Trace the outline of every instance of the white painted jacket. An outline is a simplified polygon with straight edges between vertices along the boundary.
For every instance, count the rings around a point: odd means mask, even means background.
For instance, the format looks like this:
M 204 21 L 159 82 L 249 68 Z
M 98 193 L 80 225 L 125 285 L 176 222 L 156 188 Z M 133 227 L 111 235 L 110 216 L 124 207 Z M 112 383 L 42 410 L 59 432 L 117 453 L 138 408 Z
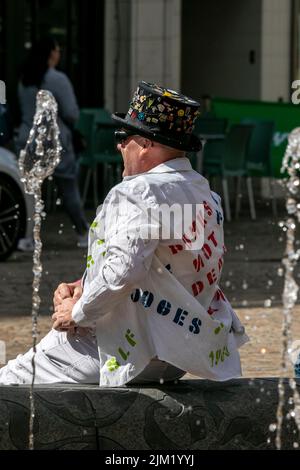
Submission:
M 75 322 L 83 326 L 96 325 L 100 362 L 99 386 L 121 386 L 137 376 L 155 356 L 181 369 L 203 378 L 225 380 L 242 375 L 238 348 L 248 340 L 243 327 L 219 286 L 225 248 L 223 237 L 223 214 L 219 196 L 212 192 L 206 179 L 193 170 L 187 158 L 176 158 L 158 166 L 143 174 L 125 177 L 121 183 L 113 188 L 100 208 L 90 230 L 87 269 L 85 273 L 83 295 L 73 308 L 72 316 Z M 165 204 L 172 205 L 176 203 L 182 207 L 186 204 L 203 204 L 203 217 L 197 215 L 181 239 L 171 233 L 168 239 L 147 238 L 143 235 L 152 229 L 152 237 L 160 223 L 149 219 L 147 210 Z M 204 245 L 196 250 L 190 250 L 190 240 L 196 240 L 204 226 Z

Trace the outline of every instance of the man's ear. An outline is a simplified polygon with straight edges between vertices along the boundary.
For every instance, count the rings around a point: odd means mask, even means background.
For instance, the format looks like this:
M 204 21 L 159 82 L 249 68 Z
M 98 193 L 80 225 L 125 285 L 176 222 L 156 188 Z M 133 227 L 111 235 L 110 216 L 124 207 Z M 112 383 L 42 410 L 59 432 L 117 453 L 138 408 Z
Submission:
M 153 146 L 153 142 L 149 139 L 144 139 L 143 149 L 144 148 L 149 148 Z

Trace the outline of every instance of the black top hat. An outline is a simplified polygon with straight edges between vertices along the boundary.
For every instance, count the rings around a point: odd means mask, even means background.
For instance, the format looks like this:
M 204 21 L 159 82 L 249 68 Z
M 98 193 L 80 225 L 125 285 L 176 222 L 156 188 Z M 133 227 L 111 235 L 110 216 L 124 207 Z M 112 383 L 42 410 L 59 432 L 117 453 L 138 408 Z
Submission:
M 138 88 L 135 92 L 128 111 L 126 115 L 123 113 L 114 113 L 111 117 L 123 127 L 131 130 L 135 130 L 137 134 L 144 136 L 168 146 L 185 151 L 193 151 L 198 152 L 201 148 L 201 142 L 197 136 L 192 134 L 196 118 L 200 114 L 199 111 L 200 104 L 196 101 L 175 91 L 142 81 L 138 85 Z

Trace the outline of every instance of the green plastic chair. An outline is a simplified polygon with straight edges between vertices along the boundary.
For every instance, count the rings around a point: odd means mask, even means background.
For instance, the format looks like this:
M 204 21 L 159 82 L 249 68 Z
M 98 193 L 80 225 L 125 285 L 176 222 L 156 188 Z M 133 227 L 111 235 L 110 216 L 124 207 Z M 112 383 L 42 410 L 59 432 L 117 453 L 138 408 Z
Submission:
M 274 121 L 267 121 L 252 119 L 243 119 L 241 123 L 249 124 L 254 126 L 249 144 L 246 161 L 248 175 L 252 177 L 268 177 L 270 180 L 270 188 L 272 203 L 273 215 L 277 216 L 277 207 L 274 188 L 274 184 L 275 180 L 271 154 L 272 143 L 275 126 Z
M 221 163 L 224 145 L 224 139 L 227 127 L 227 119 L 221 118 L 201 117 L 196 120 L 194 132 L 201 140 L 203 145 L 202 158 L 202 169 L 198 164 L 198 170 L 209 177 L 221 174 Z
M 93 159 L 96 165 L 96 171 L 99 164 L 101 164 L 103 168 L 103 185 L 105 194 L 116 184 L 118 184 L 122 179 L 122 172 L 123 164 L 122 155 L 117 151 L 114 132 L 116 130 L 112 127 L 99 127 L 95 133 L 94 148 Z
M 271 148 L 275 125 L 273 121 L 261 121 L 253 119 L 243 119 L 240 123 L 253 126 L 253 130 L 249 144 L 248 149 L 246 163 L 249 174 L 250 172 L 254 176 L 273 176 L 272 162 L 271 157 Z
M 82 112 L 86 113 L 93 114 L 94 118 L 94 122 L 95 126 L 100 123 L 108 124 L 113 123 L 111 116 L 111 114 L 107 109 L 103 108 L 82 108 Z
M 222 156 L 224 153 L 225 139 L 223 140 L 209 140 L 204 144 L 203 153 L 203 174 L 208 178 L 216 176 L 221 176 L 222 172 Z
M 98 166 L 101 165 L 103 169 L 103 185 L 104 195 L 109 191 L 111 187 L 121 180 L 122 157 L 116 149 L 114 134 L 115 127 L 108 111 L 103 109 L 91 108 L 83 108 L 80 113 L 80 117 L 76 127 L 82 132 L 87 142 L 87 148 L 80 156 L 79 164 L 87 167 L 82 199 L 85 205 L 88 189 L 93 175 L 93 194 L 94 206 L 97 207 L 99 195 L 98 188 Z
M 222 158 L 222 165 L 221 169 L 222 175 L 222 183 L 224 196 L 225 210 L 227 220 L 231 221 L 231 216 L 229 195 L 228 186 L 228 177 L 237 177 L 236 200 L 236 217 L 238 217 L 241 201 L 241 182 L 243 177 L 246 178 L 249 201 L 251 218 L 255 220 L 256 216 L 251 177 L 247 173 L 246 161 L 247 151 L 253 129 L 253 126 L 249 125 L 238 124 L 231 127 L 224 143 L 224 152 Z
M 200 117 L 196 120 L 195 124 L 194 133 L 198 135 L 201 139 L 201 136 L 212 135 L 219 135 L 224 134 L 226 133 L 227 125 L 227 119 L 223 118 L 201 117 Z

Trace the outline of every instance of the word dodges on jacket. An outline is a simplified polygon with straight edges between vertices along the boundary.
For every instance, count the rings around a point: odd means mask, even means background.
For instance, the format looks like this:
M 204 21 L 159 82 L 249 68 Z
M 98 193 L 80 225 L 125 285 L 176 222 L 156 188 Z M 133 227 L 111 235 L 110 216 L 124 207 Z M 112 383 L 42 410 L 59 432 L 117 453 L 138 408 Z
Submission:
M 133 302 L 140 302 L 145 308 L 149 308 L 153 303 L 155 299 L 153 293 L 148 291 L 144 291 L 137 289 L 131 294 L 131 298 Z M 156 312 L 161 315 L 166 316 L 171 312 L 172 308 L 171 304 L 168 300 L 162 299 L 157 302 L 156 308 Z M 189 312 L 178 307 L 173 318 L 173 322 L 179 326 L 184 326 L 184 323 L 189 314 Z M 191 333 L 196 334 L 200 334 L 201 321 L 197 316 L 190 321 L 188 328 Z

